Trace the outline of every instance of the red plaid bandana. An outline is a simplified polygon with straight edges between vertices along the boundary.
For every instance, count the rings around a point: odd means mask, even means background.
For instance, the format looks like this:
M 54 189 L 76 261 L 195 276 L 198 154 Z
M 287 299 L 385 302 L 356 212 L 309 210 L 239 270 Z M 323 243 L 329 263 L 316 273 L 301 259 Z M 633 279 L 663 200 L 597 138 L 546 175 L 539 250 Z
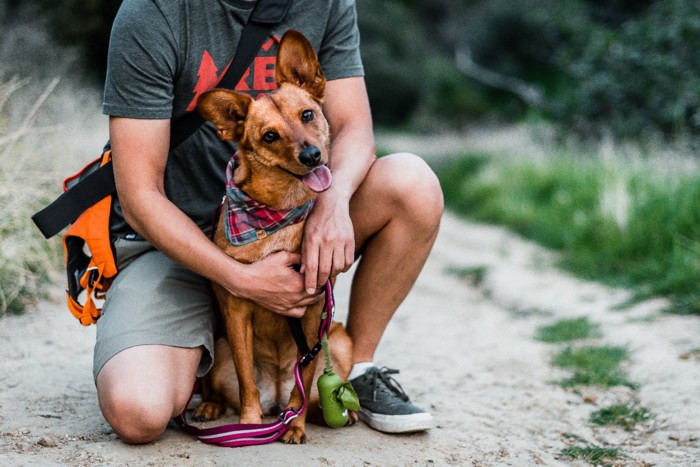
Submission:
M 314 203 L 313 199 L 301 206 L 290 209 L 275 209 L 251 199 L 233 182 L 233 172 L 237 162 L 237 157 L 235 153 L 227 165 L 226 174 L 226 195 L 224 201 L 224 208 L 226 212 L 225 230 L 226 236 L 231 244 L 239 246 L 267 237 L 285 226 L 292 225 L 304 221 L 307 217 Z

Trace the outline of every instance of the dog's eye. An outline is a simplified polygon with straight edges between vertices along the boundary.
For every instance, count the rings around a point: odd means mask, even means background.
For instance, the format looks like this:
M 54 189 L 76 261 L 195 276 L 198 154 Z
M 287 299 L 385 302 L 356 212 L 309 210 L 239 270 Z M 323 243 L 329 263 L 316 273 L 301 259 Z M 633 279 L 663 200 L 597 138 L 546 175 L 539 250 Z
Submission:
M 314 120 L 315 116 L 313 111 L 311 110 L 304 110 L 301 115 L 301 119 L 303 123 L 307 123 L 313 120 Z
M 264 142 L 268 143 L 272 143 L 276 141 L 280 138 L 278 133 L 273 131 L 268 131 L 264 133 L 262 138 Z

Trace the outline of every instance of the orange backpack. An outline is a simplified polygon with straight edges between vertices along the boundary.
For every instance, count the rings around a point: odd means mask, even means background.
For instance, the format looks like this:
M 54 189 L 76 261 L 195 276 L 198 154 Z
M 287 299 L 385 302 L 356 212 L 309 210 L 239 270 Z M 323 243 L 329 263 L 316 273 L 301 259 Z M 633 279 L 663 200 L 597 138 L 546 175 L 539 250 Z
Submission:
M 111 161 L 111 150 L 107 147 L 102 155 L 74 175 L 66 179 L 63 184 L 64 193 L 48 206 L 33 215 L 32 219 L 47 239 L 55 235 L 68 225 L 72 224 L 63 237 L 67 278 L 67 305 L 72 314 L 85 326 L 95 323 L 102 311 L 95 301 L 103 299 L 117 273 L 117 269 L 110 239 L 109 225 L 112 197 L 115 187 Z
M 110 240 L 109 225 L 112 196 L 108 195 L 82 213 L 65 234 L 63 240 L 68 281 L 67 294 L 67 305 L 72 314 L 84 325 L 94 324 L 101 314 L 101 309 L 96 305 L 96 300 L 102 300 L 117 272 L 116 264 Z M 100 168 L 111 161 L 111 151 L 107 150 L 100 158 L 94 161 L 78 173 L 64 181 L 64 192 L 79 181 L 98 163 Z M 84 303 L 80 303 L 80 294 L 86 293 Z

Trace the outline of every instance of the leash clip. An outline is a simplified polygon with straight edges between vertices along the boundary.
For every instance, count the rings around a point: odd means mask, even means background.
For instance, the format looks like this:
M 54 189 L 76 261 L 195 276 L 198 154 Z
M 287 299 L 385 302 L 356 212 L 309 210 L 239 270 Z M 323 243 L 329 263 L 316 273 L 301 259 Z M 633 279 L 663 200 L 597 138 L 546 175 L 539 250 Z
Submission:
M 319 341 L 313 348 L 300 359 L 299 364 L 304 367 L 305 367 L 310 363 L 311 363 L 316 356 L 322 348 L 322 345 Z
M 288 408 L 280 414 L 279 417 L 281 421 L 284 425 L 288 425 L 289 423 L 300 415 L 301 414 L 294 409 L 292 408 Z

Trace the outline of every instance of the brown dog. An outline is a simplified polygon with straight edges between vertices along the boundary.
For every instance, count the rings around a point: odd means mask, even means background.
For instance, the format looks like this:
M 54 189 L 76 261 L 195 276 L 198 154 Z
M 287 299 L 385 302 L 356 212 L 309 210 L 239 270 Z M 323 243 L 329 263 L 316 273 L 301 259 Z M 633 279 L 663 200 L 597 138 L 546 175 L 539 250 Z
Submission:
M 304 36 L 290 30 L 282 38 L 276 60 L 277 90 L 254 101 L 247 95 L 220 89 L 203 94 L 197 103 L 200 113 L 215 124 L 222 139 L 238 141 L 238 164 L 233 173 L 233 181 L 249 198 L 275 209 L 293 209 L 304 205 L 330 185 L 331 177 L 327 164 L 330 144 L 329 126 L 321 110 L 325 87 L 325 80 L 315 52 Z M 215 293 L 223 316 L 228 339 L 217 339 L 215 364 L 205 383 L 204 401 L 195 412 L 195 418 L 206 421 L 216 418 L 225 410 L 226 404 L 240 414 L 241 423 L 260 424 L 263 415 L 276 414 L 284 407 L 301 407 L 301 393 L 294 387 L 293 369 L 298 353 L 285 318 L 250 301 L 233 296 L 220 286 L 214 284 Z M 280 250 L 300 252 L 304 221 L 286 226 L 272 234 L 258 233 L 259 239 L 242 245 L 232 245 L 225 231 L 227 208 L 222 210 L 215 236 L 215 243 L 239 262 L 251 263 Z M 334 322 L 329 337 L 336 372 L 344 380 L 350 371 L 352 344 L 342 325 Z M 301 321 L 307 341 L 312 347 L 318 340 L 317 336 L 323 302 L 308 307 Z M 305 391 L 310 396 L 308 408 L 318 412 L 318 395 L 313 383 L 320 372 L 319 357 L 301 372 Z M 288 443 L 305 443 L 305 414 L 295 419 L 281 440 Z M 315 422 L 319 414 L 311 414 Z

